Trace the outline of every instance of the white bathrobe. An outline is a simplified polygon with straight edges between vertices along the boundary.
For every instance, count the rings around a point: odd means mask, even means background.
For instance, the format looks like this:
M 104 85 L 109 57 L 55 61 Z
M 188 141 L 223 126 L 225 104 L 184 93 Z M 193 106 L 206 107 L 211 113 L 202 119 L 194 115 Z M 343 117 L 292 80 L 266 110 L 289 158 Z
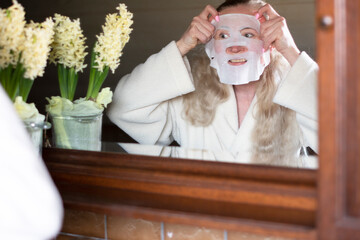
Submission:
M 38 151 L 33 145 L 24 125 L 18 116 L 12 103 L 0 84 L 0 180 L 0 239 L 13 240 L 45 240 L 55 238 L 61 229 L 63 217 L 63 206 L 61 198 L 56 188 Z
M 218 106 L 214 120 L 210 125 L 205 127 L 193 126 L 183 116 L 183 104 L 181 96 L 195 90 L 189 65 L 187 59 L 182 57 L 175 42 L 171 42 L 158 53 L 153 55 L 143 64 L 136 67 L 131 74 L 124 76 L 118 84 L 114 93 L 113 102 L 108 110 L 108 115 L 111 121 L 140 143 L 145 144 L 168 144 L 175 140 L 183 147 L 194 149 L 207 149 L 217 151 L 229 151 L 235 156 L 236 161 L 244 163 L 251 163 L 251 133 L 255 123 L 253 116 L 256 101 L 255 97 L 239 129 L 238 122 L 236 99 L 231 85 L 231 94 L 228 100 Z M 279 81 L 280 86 L 274 98 L 274 102 L 291 109 L 297 113 L 297 120 L 303 133 L 305 144 L 316 151 L 318 150 L 317 138 L 317 65 L 307 54 L 303 52 L 284 78 Z

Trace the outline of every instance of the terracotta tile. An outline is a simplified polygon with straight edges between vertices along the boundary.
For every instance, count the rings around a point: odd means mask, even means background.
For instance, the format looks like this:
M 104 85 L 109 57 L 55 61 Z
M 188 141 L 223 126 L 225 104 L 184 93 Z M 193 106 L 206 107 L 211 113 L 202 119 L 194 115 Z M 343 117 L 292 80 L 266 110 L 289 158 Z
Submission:
M 222 230 L 213 229 L 209 229 L 201 227 L 190 226 L 186 225 L 171 224 L 165 223 L 164 226 L 164 230 L 165 240 L 224 240 L 224 231 Z
M 69 210 L 65 210 L 65 214 L 63 226 L 61 232 L 66 233 L 76 234 L 84 236 L 90 237 L 105 238 L 104 219 L 104 215 L 91 212 L 81 211 Z
M 254 234 L 239 232 L 232 231 L 228 231 L 228 240 L 293 240 L 293 239 L 270 236 L 267 236 Z
M 107 216 L 107 226 L 108 238 L 114 240 L 161 240 L 161 224 L 157 222 L 153 222 L 140 219 L 135 219 L 122 217 L 112 216 Z
M 61 234 L 59 234 L 56 239 L 57 240 L 93 240 L 94 238 L 85 237 L 79 236 L 72 236 Z

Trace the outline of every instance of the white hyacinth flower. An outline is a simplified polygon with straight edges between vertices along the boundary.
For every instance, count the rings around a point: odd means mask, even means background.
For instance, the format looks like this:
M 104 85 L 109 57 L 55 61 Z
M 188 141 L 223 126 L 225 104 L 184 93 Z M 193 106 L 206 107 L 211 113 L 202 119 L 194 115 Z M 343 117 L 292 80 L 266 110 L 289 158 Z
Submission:
M 53 33 L 54 35 L 53 26 L 54 24 L 51 18 L 47 18 L 46 21 L 40 24 L 32 22 L 25 27 L 25 41 L 22 47 L 22 51 L 21 62 L 26 70 L 24 76 L 26 78 L 33 80 L 39 76 L 43 76 L 45 68 L 50 51 L 50 45 L 53 39 Z
M 95 45 L 94 51 L 97 53 L 95 61 L 97 64 L 96 68 L 101 72 L 107 65 L 111 70 L 113 74 L 120 63 L 120 58 L 122 54 L 122 51 L 125 45 L 129 40 L 129 36 L 132 30 L 131 26 L 133 22 L 132 18 L 133 14 L 127 10 L 126 4 L 120 4 L 117 8 L 120 13 L 110 14 L 107 15 L 105 24 L 102 28 L 104 32 L 97 36 L 97 41 Z
M 54 21 L 55 19 L 54 30 L 54 40 L 52 44 L 52 50 L 49 58 L 51 62 L 56 63 L 62 64 L 69 68 L 74 68 L 76 72 L 82 71 L 86 66 L 84 63 L 85 57 L 87 54 L 85 51 L 86 48 L 85 43 L 86 38 L 84 36 L 82 30 L 80 26 L 80 20 L 78 19 L 71 21 L 69 17 L 63 16 L 59 14 L 55 14 Z
M 0 9 L 0 68 L 4 69 L 10 65 L 16 66 L 20 54 L 19 47 L 24 40 L 24 38 L 25 14 L 24 8 L 15 0 L 14 0 L 13 5 L 6 9 Z

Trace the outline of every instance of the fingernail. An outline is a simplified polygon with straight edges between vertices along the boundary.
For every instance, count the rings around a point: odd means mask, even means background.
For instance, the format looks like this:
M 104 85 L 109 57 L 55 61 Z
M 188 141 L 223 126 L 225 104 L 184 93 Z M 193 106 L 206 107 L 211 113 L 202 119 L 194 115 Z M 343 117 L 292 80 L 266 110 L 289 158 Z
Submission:
M 260 17 L 259 13 L 256 13 L 255 17 L 257 18 L 255 19 L 259 19 L 259 15 Z
M 215 18 L 216 21 L 219 22 L 219 15 L 216 15 Z

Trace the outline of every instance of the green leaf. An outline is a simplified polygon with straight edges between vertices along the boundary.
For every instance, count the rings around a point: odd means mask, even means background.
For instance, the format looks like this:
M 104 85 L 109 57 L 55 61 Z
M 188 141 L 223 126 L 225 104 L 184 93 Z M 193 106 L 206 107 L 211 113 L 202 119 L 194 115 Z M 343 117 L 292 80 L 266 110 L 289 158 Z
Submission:
M 68 95 L 67 92 L 66 73 L 65 65 L 64 67 L 62 64 L 58 64 L 58 78 L 59 82 L 60 92 L 61 97 L 66 98 L 67 98 Z
M 96 75 L 97 69 L 94 67 L 97 66 L 97 65 L 95 61 L 96 56 L 96 52 L 94 50 L 96 43 L 95 43 L 91 53 L 90 71 L 89 82 L 89 83 L 86 96 L 86 100 L 87 100 L 91 97 L 94 85 L 94 83 L 96 79 Z
M 19 91 L 19 96 L 22 96 L 24 102 L 26 102 L 34 81 L 33 80 L 22 77 L 20 80 Z
M 69 72 L 68 90 L 68 99 L 71 101 L 73 101 L 77 85 L 78 79 L 78 74 L 76 73 L 74 68 L 71 68 Z
M 19 92 L 19 88 L 20 82 L 23 77 L 25 70 L 22 65 L 22 64 L 18 62 L 18 63 L 15 68 L 16 69 L 11 69 L 11 78 L 9 86 L 9 95 L 12 101 L 14 101 Z
M 98 70 L 97 72 L 98 74 L 98 78 L 97 78 L 92 92 L 91 97 L 95 99 L 97 96 L 103 83 L 108 75 L 109 69 L 109 68 L 110 67 L 106 66 L 101 74 Z

